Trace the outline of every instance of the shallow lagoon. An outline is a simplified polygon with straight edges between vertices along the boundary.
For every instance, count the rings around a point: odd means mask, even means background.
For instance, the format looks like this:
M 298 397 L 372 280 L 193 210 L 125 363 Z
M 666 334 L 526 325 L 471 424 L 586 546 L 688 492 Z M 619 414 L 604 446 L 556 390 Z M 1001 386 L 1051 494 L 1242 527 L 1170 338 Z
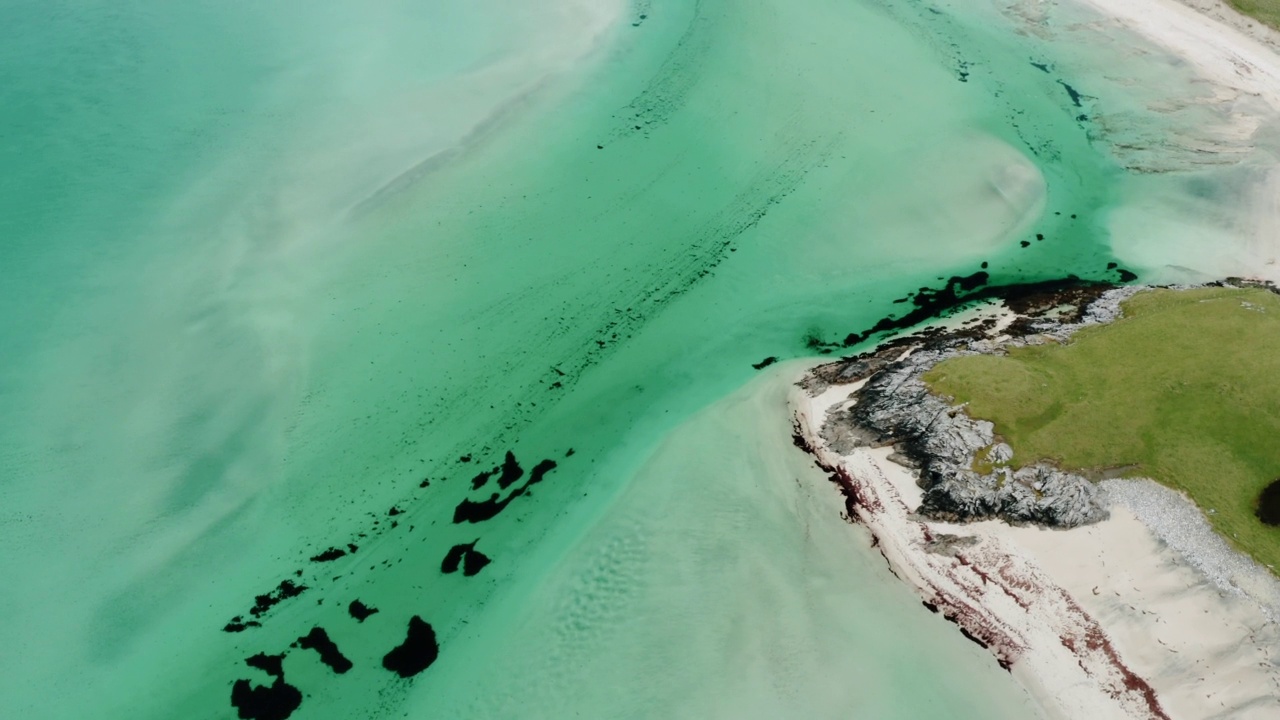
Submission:
M 1078 276 L 1113 279 L 1112 260 L 1159 279 L 1242 266 L 1228 221 L 1271 146 L 1267 131 L 1252 135 L 1230 162 L 1203 162 L 1197 143 L 1249 104 L 1209 104 L 1186 68 L 1071 6 L 841 2 L 569 2 L 535 12 L 514 2 L 241 5 L 9 3 L 0 58 L 4 126 L 0 267 L 3 533 L 3 707 L 28 717 L 229 717 L 232 680 L 270 681 L 242 659 L 281 651 L 318 624 L 356 665 L 338 677 L 308 652 L 290 651 L 283 668 L 305 696 L 296 718 L 449 713 L 466 718 L 579 712 L 585 716 L 830 714 L 852 702 L 873 717 L 953 709 L 956 717 L 1024 716 L 1021 690 L 901 591 L 857 533 L 841 524 L 819 475 L 804 473 L 769 434 L 786 423 L 729 399 L 764 358 L 813 355 L 805 340 L 836 342 L 908 307 L 894 300 L 986 265 L 994 283 Z M 544 457 L 559 466 L 487 523 L 452 523 L 463 498 L 483 503 L 496 488 L 470 482 L 512 450 L 528 473 Z M 413 682 L 398 681 L 379 665 L 414 614 L 429 620 L 440 638 L 441 659 Z M 308 588 L 239 634 L 221 630 L 287 577 Z M 439 572 L 448 548 L 473 539 L 494 562 L 473 578 Z M 309 558 L 350 542 L 359 551 L 327 564 Z M 357 597 L 380 611 L 360 624 L 346 610 Z M 1173 208 L 1182 222 L 1153 241 L 1151 228 Z M 812 523 L 827 544 L 795 537 L 798 522 Z M 735 467 L 749 490 L 728 498 Z

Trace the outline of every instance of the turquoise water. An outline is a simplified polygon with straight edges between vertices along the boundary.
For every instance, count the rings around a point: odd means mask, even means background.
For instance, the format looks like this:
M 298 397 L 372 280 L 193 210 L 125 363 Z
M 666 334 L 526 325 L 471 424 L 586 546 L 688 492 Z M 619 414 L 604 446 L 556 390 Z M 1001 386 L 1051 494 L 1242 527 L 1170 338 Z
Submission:
M 778 717 L 1027 717 L 1027 698 L 988 658 L 916 604 L 839 513 L 822 478 L 789 448 L 780 394 L 795 366 L 755 377 L 753 362 L 813 356 L 808 339 L 833 343 L 903 309 L 894 299 L 986 265 L 995 282 L 1107 276 L 1114 260 L 1154 278 L 1209 271 L 1223 255 L 1236 188 L 1263 168 L 1270 146 L 1260 140 L 1227 164 L 1197 163 L 1196 134 L 1225 120 L 1185 67 L 1075 9 L 915 2 L 666 0 L 528 5 L 508 0 L 356 3 L 0 2 L 0 429 L 0 577 L 0 709 L 20 717 L 233 717 L 232 682 L 271 683 L 245 657 L 288 652 L 282 668 L 304 697 L 294 717 Z M 469 482 L 512 451 L 528 474 L 544 458 L 558 465 L 490 521 L 453 523 L 456 507 L 499 490 Z M 436 663 L 409 682 L 380 667 L 415 614 L 432 624 L 442 650 Z M 1182 233 L 1153 251 L 1143 223 L 1173 206 L 1214 234 Z M 291 643 L 319 625 L 355 665 L 340 676 Z M 286 578 L 308 588 L 241 632 L 222 631 Z M 473 577 L 440 572 L 449 547 L 473 541 L 493 562 Z M 326 564 L 310 557 L 351 543 L 359 550 Z M 357 598 L 380 611 L 358 623 L 346 609 Z M 1180 269 L 1152 259 L 1176 253 Z

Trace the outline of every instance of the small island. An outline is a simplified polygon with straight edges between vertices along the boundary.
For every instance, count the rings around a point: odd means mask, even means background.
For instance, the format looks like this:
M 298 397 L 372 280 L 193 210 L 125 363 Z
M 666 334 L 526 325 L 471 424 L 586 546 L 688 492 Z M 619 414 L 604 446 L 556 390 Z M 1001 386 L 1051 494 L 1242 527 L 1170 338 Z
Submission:
M 1280 465 L 1280 295 L 1271 284 L 1231 280 L 1210 285 L 1151 288 L 1087 284 L 1013 297 L 859 355 L 810 369 L 793 397 L 797 446 L 808 452 L 845 494 L 848 519 L 865 526 L 894 573 L 918 591 L 924 604 L 985 648 L 1030 691 L 1051 715 L 1103 717 L 1276 717 L 1280 710 L 1280 580 L 1280 526 L 1276 525 Z

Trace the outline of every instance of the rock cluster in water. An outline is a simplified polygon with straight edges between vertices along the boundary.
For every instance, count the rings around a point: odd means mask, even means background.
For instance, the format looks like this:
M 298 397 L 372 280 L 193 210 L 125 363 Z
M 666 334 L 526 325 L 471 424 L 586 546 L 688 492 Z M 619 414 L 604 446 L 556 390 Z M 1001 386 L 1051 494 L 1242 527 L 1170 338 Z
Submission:
M 1097 286 L 1049 292 L 1008 303 L 1019 317 L 1002 333 L 1009 336 L 999 343 L 991 338 L 995 320 L 950 331 L 932 331 L 893 342 L 876 351 L 820 368 L 813 374 L 816 385 L 844 384 L 867 379 L 849 407 L 832 410 L 821 432 L 834 451 L 846 453 L 859 446 L 895 447 L 890 459 L 918 471 L 918 483 L 925 492 L 918 513 L 931 519 L 954 522 L 999 518 L 1011 523 L 1027 523 L 1066 528 L 1098 522 L 1108 516 L 1107 503 L 1099 487 L 1085 477 L 1042 463 L 1015 469 L 1007 464 L 1014 458 L 1012 448 L 996 439 L 992 423 L 975 419 L 929 391 L 921 376 L 943 359 L 966 354 L 1001 352 L 1004 347 L 1042 342 L 1047 338 L 1063 340 L 1081 327 L 1114 320 L 1120 314 L 1120 303 L 1138 289 Z M 992 468 L 980 473 L 975 467 Z

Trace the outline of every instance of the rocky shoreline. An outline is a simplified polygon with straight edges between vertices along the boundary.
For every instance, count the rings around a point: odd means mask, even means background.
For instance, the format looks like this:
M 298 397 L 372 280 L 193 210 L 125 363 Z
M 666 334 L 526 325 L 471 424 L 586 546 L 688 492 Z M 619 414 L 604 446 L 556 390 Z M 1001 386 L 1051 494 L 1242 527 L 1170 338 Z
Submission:
M 1230 583 L 1204 571 L 1177 541 L 1186 528 L 1169 537 L 1147 514 L 1190 515 L 1231 555 L 1190 501 L 1148 480 L 1098 481 L 1042 464 L 1015 471 L 1003 466 L 1012 456 L 991 427 L 928 392 L 920 376 L 947 358 L 1067 339 L 1080 329 L 1120 318 L 1120 303 L 1146 287 L 1082 284 L 1017 292 L 961 321 L 897 338 L 869 352 L 810 368 L 793 392 L 794 441 L 844 494 L 846 519 L 864 527 L 893 574 L 917 591 L 925 607 L 957 625 L 965 636 L 983 647 L 1028 690 L 1047 716 L 1166 720 L 1172 717 L 1272 717 L 1279 708 L 1280 658 L 1273 650 L 1278 628 L 1257 588 L 1233 586 L 1242 578 L 1252 582 L 1267 572 L 1228 572 Z M 1231 278 L 1214 286 L 1274 286 Z
M 921 377 L 941 361 L 961 355 L 1001 353 L 1005 348 L 1064 340 L 1083 327 L 1109 322 L 1120 316 L 1120 303 L 1142 288 L 1099 285 L 1049 291 L 1008 302 L 1010 314 L 982 319 L 951 330 L 932 330 L 891 341 L 876 350 L 815 369 L 803 384 L 812 393 L 832 384 L 865 383 L 851 396 L 857 402 L 825 419 L 821 436 L 835 452 L 846 453 L 856 447 L 894 447 L 890 459 L 917 472 L 924 496 L 918 512 L 927 519 L 960 522 L 997 518 L 1013 524 L 1028 523 L 1065 528 L 1096 523 L 1108 517 L 1107 504 L 1096 484 L 1082 476 L 1041 463 L 1014 470 L 1004 466 L 1014 455 L 1008 444 L 997 442 L 991 422 L 976 420 L 929 391 Z M 974 469 L 978 464 L 994 467 L 984 474 Z
M 977 320 L 951 330 L 930 330 L 893 340 L 872 351 L 816 368 L 801 385 L 812 393 L 834 384 L 865 382 L 852 396 L 857 402 L 825 419 L 821 435 L 833 450 L 843 453 L 855 447 L 894 447 L 890 459 L 915 471 L 925 495 L 918 511 L 925 519 L 958 522 L 998 518 L 1010 523 L 1065 528 L 1091 524 L 1106 519 L 1108 512 L 1103 490 L 1089 478 L 1041 462 L 1015 470 L 1004 466 L 1012 459 L 1013 449 L 996 439 L 991 422 L 974 419 L 928 390 L 921 377 L 940 362 L 961 355 L 1004 353 L 1008 348 L 1065 341 L 1082 328 L 1112 322 L 1121 316 L 1121 303 L 1146 287 L 1097 284 L 1055 289 L 1006 299 L 1007 315 Z M 1275 290 L 1274 286 L 1236 279 L 1210 285 L 1261 285 Z M 979 466 L 991 468 L 985 473 L 974 469 Z

